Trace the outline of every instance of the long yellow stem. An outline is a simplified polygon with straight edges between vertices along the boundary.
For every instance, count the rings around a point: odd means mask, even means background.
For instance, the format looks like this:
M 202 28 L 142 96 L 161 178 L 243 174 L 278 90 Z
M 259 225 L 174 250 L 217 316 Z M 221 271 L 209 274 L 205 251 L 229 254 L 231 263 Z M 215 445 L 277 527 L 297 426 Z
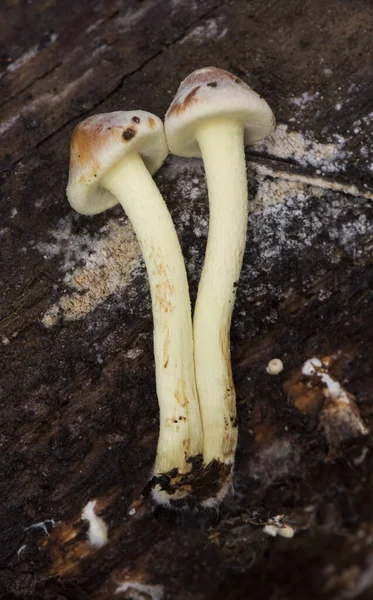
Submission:
M 104 177 L 102 183 L 121 203 L 133 226 L 139 241 L 148 273 L 153 308 L 154 330 L 154 345 L 157 393 L 160 411 L 160 429 L 155 467 L 155 476 L 177 468 L 180 474 L 189 472 L 191 467 L 188 459 L 202 452 L 202 431 L 194 371 L 191 313 L 188 286 L 184 262 L 179 243 L 171 217 L 160 193 L 139 155 L 134 153 L 113 167 Z
M 235 389 L 232 377 L 230 354 L 230 326 L 237 285 L 241 269 L 246 237 L 248 207 L 247 202 L 247 183 L 242 124 L 232 119 L 212 119 L 199 126 L 196 133 L 204 163 L 208 188 L 210 215 L 208 239 L 204 264 L 198 292 L 194 316 L 194 334 L 196 378 L 202 419 L 204 439 L 204 460 L 207 465 L 215 459 L 226 464 L 233 464 L 237 440 Z

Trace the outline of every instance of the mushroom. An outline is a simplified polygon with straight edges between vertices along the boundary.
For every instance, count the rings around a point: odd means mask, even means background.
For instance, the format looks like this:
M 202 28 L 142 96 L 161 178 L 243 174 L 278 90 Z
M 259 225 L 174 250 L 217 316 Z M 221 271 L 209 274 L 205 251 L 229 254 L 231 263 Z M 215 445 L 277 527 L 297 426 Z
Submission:
M 191 471 L 194 463 L 193 458 L 201 454 L 202 448 L 202 431 L 194 371 L 191 309 L 185 267 L 179 243 L 172 220 L 165 203 L 151 176 L 160 168 L 168 153 L 163 124 L 159 118 L 147 112 L 139 111 L 120 111 L 92 116 L 78 125 L 72 135 L 69 179 L 67 189 L 67 197 L 72 207 L 81 214 L 94 215 L 120 203 L 131 221 L 140 244 L 148 275 L 152 300 L 154 327 L 154 345 L 157 393 L 160 411 L 160 428 L 154 474 L 153 497 L 161 503 L 169 503 L 170 494 L 175 498 L 182 497 L 187 491 L 178 485 L 182 475 Z
M 266 368 L 266 372 L 271 375 L 275 376 L 282 372 L 284 367 L 282 362 L 281 359 L 275 358 L 270 360 Z
M 208 188 L 210 211 L 209 231 L 205 259 L 198 291 L 193 322 L 196 377 L 202 421 L 204 440 L 204 465 L 217 461 L 226 466 L 221 489 L 220 498 L 224 495 L 230 483 L 237 439 L 235 391 L 232 376 L 230 357 L 230 328 L 232 312 L 245 248 L 248 213 L 248 201 L 246 167 L 244 146 L 262 139 L 273 131 L 275 123 L 274 115 L 266 102 L 237 77 L 221 69 L 210 67 L 195 71 L 182 82 L 165 117 L 165 130 L 170 151 L 178 156 L 203 158 Z

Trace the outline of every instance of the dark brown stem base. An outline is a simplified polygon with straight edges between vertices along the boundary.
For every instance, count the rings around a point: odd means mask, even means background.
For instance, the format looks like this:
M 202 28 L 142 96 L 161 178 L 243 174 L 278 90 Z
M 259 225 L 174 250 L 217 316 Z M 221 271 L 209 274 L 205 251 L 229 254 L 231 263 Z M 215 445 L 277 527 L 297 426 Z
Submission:
M 173 469 L 168 472 L 154 476 L 147 484 L 142 493 L 144 497 L 149 496 L 152 491 L 156 489 L 166 493 L 169 497 L 168 506 L 175 509 L 182 509 L 186 508 L 193 509 L 202 506 L 215 506 L 219 504 L 231 484 L 232 472 L 233 464 L 225 464 L 215 459 L 207 465 L 203 465 L 203 459 L 202 455 L 198 455 L 187 460 L 192 466 L 190 473 L 179 473 L 177 468 Z

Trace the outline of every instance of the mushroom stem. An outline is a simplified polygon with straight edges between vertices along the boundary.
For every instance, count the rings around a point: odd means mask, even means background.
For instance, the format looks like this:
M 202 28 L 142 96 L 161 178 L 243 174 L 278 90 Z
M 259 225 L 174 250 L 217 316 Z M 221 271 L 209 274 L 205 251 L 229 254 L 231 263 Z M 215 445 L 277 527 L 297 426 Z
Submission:
M 154 324 L 154 344 L 157 393 L 160 411 L 160 429 L 155 467 L 155 476 L 177 469 L 179 474 L 191 471 L 189 459 L 202 452 L 202 430 L 195 382 L 191 314 L 187 279 L 184 262 L 179 243 L 171 217 L 160 193 L 142 159 L 138 153 L 133 152 L 120 161 L 103 176 L 101 184 L 115 196 L 124 209 L 133 226 L 139 242 L 147 269 L 151 293 Z M 162 502 L 167 495 L 159 491 Z
M 246 239 L 248 205 L 246 167 L 244 149 L 244 129 L 241 123 L 231 118 L 210 118 L 199 126 L 196 135 L 204 163 L 209 197 L 210 216 L 207 246 L 194 315 L 194 340 L 196 377 L 204 436 L 204 461 L 206 465 L 215 460 L 228 465 L 233 465 L 237 438 L 235 391 L 232 376 L 230 356 L 230 326 L 237 285 L 241 269 Z

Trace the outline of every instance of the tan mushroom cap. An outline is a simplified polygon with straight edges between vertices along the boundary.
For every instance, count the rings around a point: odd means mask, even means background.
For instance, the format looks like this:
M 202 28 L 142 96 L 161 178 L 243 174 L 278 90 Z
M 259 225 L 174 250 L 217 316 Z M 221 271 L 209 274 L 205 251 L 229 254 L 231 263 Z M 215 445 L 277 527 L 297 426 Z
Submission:
M 160 168 L 168 153 L 168 149 L 162 121 L 156 115 L 140 110 L 135 111 L 120 111 L 92 116 L 80 123 L 75 129 L 71 137 L 69 181 L 66 192 L 70 204 L 78 213 L 90 215 L 99 213 L 115 205 L 118 201 L 110 192 L 101 186 L 100 181 L 103 175 L 127 154 L 135 152 L 140 154 L 148 171 L 152 175 Z
M 168 145 L 171 152 L 179 156 L 194 157 L 202 155 L 195 137 L 195 132 L 198 126 L 207 119 L 221 117 L 227 117 L 242 122 L 245 130 L 245 144 L 249 145 L 264 138 L 273 131 L 275 124 L 275 118 L 266 101 L 241 80 L 225 70 L 214 67 L 208 67 L 193 72 L 181 83 L 174 99 L 165 117 L 165 128 Z

